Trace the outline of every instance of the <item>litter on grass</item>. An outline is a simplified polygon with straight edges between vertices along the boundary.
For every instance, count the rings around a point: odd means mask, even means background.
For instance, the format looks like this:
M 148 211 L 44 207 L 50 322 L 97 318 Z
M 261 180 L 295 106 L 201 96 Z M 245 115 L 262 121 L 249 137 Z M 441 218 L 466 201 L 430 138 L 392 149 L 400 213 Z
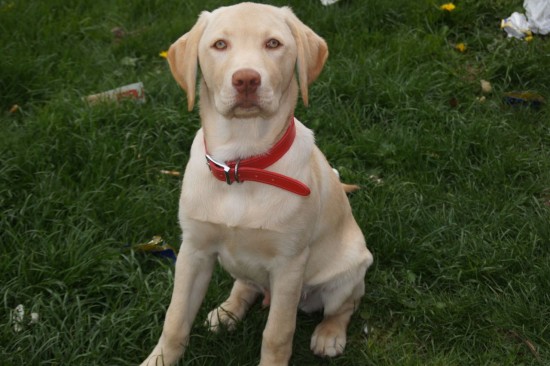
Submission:
M 508 37 L 513 37 L 519 39 L 524 39 L 527 37 L 532 36 L 532 32 L 529 28 L 529 24 L 525 15 L 515 12 L 508 18 L 502 20 L 500 26 L 508 35 Z
M 90 95 L 84 98 L 89 104 L 96 104 L 101 102 L 112 101 L 117 102 L 128 99 L 136 101 L 138 103 L 145 103 L 145 97 L 144 86 L 142 82 L 138 82 L 131 84 L 127 85 L 114 89 L 103 92 L 96 94 Z
M 533 33 L 545 35 L 550 33 L 550 1 L 546 0 L 524 0 L 524 8 L 526 9 L 526 13 L 530 28 Z
M 177 177 L 181 176 L 181 173 L 179 171 L 173 170 L 160 170 L 160 173 L 166 175 L 177 176 Z
M 550 1 L 546 0 L 525 0 L 523 5 L 526 11 L 526 15 L 516 12 L 515 12 L 509 17 L 501 21 L 501 29 L 505 30 L 509 37 L 527 40 L 527 41 L 531 39 L 533 33 L 538 34 L 545 35 L 550 33 Z
M 384 183 L 383 179 L 376 175 L 369 175 L 369 178 L 374 184 L 379 185 L 383 184 Z
M 15 332 L 20 332 L 24 329 L 26 325 L 30 325 L 38 323 L 39 319 L 39 314 L 35 312 L 31 312 L 26 317 L 26 312 L 23 304 L 19 304 L 11 313 L 11 322 L 13 326 Z
M 174 264 L 177 258 L 177 251 L 171 246 L 165 242 L 161 236 L 154 236 L 149 242 L 138 244 L 132 247 L 133 250 L 137 252 L 149 253 L 159 257 L 170 259 Z
M 139 61 L 139 58 L 126 56 L 121 59 L 120 63 L 124 66 L 132 67 L 136 67 Z
M 490 94 L 492 91 L 492 86 L 490 82 L 485 80 L 480 80 L 481 89 L 482 93 L 486 94 Z
M 538 108 L 544 103 L 544 98 L 540 94 L 533 92 L 528 91 L 520 92 L 515 91 L 513 92 L 509 92 L 504 94 L 504 103 L 513 106 L 525 106 L 529 107 Z

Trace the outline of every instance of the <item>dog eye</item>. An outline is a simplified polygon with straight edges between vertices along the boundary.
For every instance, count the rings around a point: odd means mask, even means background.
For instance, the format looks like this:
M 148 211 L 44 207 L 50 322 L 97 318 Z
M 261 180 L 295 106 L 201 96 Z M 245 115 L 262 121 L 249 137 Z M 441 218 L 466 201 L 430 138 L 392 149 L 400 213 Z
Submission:
M 267 41 L 266 46 L 268 48 L 273 49 L 277 48 L 281 46 L 281 44 L 278 40 L 274 39 L 269 39 L 271 40 Z
M 213 47 L 219 50 L 223 50 L 227 48 L 227 43 L 223 40 L 218 40 L 214 43 Z

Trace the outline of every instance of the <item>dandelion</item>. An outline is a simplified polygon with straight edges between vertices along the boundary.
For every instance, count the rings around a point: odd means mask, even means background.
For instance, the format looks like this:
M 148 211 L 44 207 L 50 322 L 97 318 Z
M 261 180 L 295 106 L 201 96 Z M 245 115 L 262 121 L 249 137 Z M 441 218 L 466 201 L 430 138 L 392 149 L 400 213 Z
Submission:
M 167 58 L 167 51 L 163 51 L 159 53 L 159 56 L 163 58 Z
M 457 44 L 456 44 L 454 48 L 458 51 L 462 53 L 464 53 L 467 49 L 467 47 L 465 43 L 459 43 Z
M 440 6 L 440 8 L 441 10 L 450 12 L 456 9 L 456 6 L 452 3 L 447 3 Z

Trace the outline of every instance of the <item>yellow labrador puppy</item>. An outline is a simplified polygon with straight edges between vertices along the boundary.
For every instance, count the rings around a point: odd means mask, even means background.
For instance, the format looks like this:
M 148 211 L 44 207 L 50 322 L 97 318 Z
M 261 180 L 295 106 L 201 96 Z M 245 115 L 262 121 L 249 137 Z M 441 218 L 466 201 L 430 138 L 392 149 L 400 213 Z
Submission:
M 308 103 L 308 85 L 318 77 L 328 55 L 327 44 L 288 9 L 250 3 L 243 3 L 202 13 L 194 27 L 171 46 L 168 53 L 169 64 L 176 81 L 186 91 L 189 111 L 194 107 L 197 70 L 199 65 L 202 75 L 200 86 L 200 113 L 202 125 L 194 140 L 182 185 L 179 214 L 183 237 L 176 267 L 174 289 L 159 342 L 142 365 L 167 365 L 175 363 L 183 354 L 189 339 L 191 326 L 206 292 L 216 260 L 236 279 L 228 299 L 208 315 L 207 324 L 214 331 L 222 324 L 231 328 L 240 320 L 259 295 L 264 294 L 264 305 L 270 303 L 269 317 L 263 334 L 260 365 L 287 365 L 290 357 L 298 307 L 307 312 L 322 310 L 325 318 L 314 330 L 310 346 L 314 353 L 321 356 L 337 356 L 345 349 L 347 325 L 364 292 L 364 274 L 374 258 L 366 247 L 364 237 L 354 218 L 343 186 L 314 142 L 313 133 L 293 116 L 299 90 L 304 104 Z

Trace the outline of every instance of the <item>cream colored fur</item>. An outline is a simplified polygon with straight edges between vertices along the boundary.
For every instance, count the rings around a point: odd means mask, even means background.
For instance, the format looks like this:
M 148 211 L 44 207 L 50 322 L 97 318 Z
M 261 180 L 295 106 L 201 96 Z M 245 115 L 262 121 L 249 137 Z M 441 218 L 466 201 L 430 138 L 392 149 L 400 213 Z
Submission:
M 346 329 L 351 316 L 364 292 L 364 274 L 373 260 L 360 229 L 353 217 L 343 186 L 314 142 L 313 133 L 296 119 L 296 139 L 288 152 L 268 169 L 297 179 L 310 186 L 311 196 L 303 197 L 263 183 L 247 182 L 229 185 L 214 178 L 205 164 L 205 142 L 211 155 L 218 161 L 230 161 L 265 153 L 284 134 L 300 93 L 304 104 L 308 103 L 308 85 L 318 77 L 328 55 L 326 42 L 299 20 L 289 9 L 249 3 L 245 3 L 202 13 L 194 27 L 171 46 L 168 55 L 171 70 L 177 82 L 187 93 L 188 109 L 192 110 L 195 100 L 195 84 L 199 66 L 202 74 L 200 85 L 200 111 L 202 126 L 194 139 L 182 186 L 178 217 L 184 234 L 176 266 L 174 290 L 159 342 L 142 365 L 173 365 L 184 353 L 194 319 L 205 294 L 216 260 L 236 279 L 228 300 L 208 314 L 207 323 L 214 332 L 222 323 L 232 328 L 262 292 L 270 295 L 270 311 L 263 335 L 260 365 L 287 365 L 290 359 L 298 307 L 306 311 L 323 310 L 324 318 L 314 331 L 310 346 L 315 355 L 336 356 L 342 352 L 346 343 Z M 241 70 L 252 70 L 252 75 L 258 75 L 262 83 L 252 92 L 239 92 L 232 78 Z

